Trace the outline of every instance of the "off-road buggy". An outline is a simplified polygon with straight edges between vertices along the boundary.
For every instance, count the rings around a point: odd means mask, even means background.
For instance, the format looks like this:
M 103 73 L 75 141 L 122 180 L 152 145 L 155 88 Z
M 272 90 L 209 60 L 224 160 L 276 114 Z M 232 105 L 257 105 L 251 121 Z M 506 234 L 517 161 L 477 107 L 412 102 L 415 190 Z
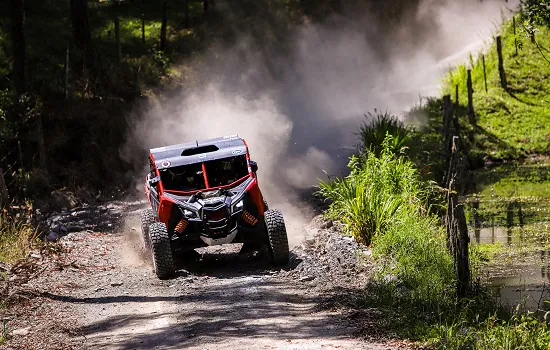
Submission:
M 233 243 L 243 243 L 252 247 L 258 247 L 265 252 L 273 265 L 285 265 L 290 257 L 287 235 L 282 213 L 278 210 L 269 210 L 260 190 L 256 173 L 258 166 L 250 157 L 246 141 L 235 135 L 207 140 L 150 149 L 150 171 L 146 177 L 145 192 L 152 208 L 141 211 L 141 226 L 145 248 L 151 252 L 155 272 L 159 278 L 169 277 L 175 270 L 174 257 L 200 247 Z

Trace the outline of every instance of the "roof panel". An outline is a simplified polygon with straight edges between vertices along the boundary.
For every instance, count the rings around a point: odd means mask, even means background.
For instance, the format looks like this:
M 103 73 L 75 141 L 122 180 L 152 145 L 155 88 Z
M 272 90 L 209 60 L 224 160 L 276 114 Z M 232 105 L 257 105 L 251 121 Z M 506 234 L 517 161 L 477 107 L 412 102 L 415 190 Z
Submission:
M 162 169 L 177 166 L 202 162 L 217 159 L 246 154 L 246 146 L 243 139 L 235 135 L 194 142 L 185 143 L 163 147 L 156 148 L 149 150 L 154 157 L 157 168 Z M 217 151 L 200 153 L 184 156 L 181 155 L 184 150 L 207 146 L 214 145 L 219 149 Z
M 244 140 L 236 135 L 230 135 L 216 138 L 193 142 L 189 142 L 185 143 L 150 149 L 150 153 L 154 156 L 155 161 L 163 159 L 171 158 L 180 156 L 184 150 L 199 147 L 210 145 L 216 145 L 221 152 L 224 148 L 225 149 L 242 146 L 245 146 Z

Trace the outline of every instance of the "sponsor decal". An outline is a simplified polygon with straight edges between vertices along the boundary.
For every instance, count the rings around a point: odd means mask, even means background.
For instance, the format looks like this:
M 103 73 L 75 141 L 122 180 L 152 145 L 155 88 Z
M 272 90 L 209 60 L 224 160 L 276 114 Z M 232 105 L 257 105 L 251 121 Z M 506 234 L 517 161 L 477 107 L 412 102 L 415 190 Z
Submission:
M 231 152 L 233 153 L 231 154 L 236 155 L 240 154 L 243 152 L 240 150 L 235 150 Z
M 198 158 L 202 159 L 206 158 L 206 155 L 202 154 L 197 156 L 199 157 Z

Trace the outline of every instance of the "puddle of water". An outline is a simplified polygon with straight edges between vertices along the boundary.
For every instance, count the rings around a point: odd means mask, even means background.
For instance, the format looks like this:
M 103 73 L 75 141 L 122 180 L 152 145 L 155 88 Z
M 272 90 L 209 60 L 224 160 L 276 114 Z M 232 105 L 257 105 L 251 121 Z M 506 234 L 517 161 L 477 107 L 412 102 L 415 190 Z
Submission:
M 470 195 L 464 198 L 471 242 L 477 244 L 498 245 L 496 257 L 492 263 L 484 267 L 483 274 L 488 276 L 489 283 L 507 304 L 513 305 L 522 304 L 527 310 L 548 309 L 550 305 L 543 300 L 550 298 L 550 163 L 547 159 L 545 163 L 528 162 L 502 166 L 474 173 L 475 190 Z

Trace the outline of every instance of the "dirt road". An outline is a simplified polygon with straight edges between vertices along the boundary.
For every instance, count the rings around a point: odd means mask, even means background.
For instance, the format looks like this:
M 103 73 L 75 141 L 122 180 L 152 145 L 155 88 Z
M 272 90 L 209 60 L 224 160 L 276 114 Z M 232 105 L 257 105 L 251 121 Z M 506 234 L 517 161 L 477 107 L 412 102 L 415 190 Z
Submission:
M 251 255 L 238 255 L 238 246 L 233 249 L 210 249 L 197 261 L 180 262 L 181 268 L 173 279 L 161 281 L 156 278 L 149 263 L 143 258 L 139 238 L 139 220 L 137 215 L 140 203 L 119 209 L 130 214 L 124 217 L 124 225 L 113 224 L 111 233 L 85 231 L 72 233 L 61 240 L 66 251 L 54 259 L 49 258 L 49 268 L 30 286 L 42 292 L 41 301 L 29 304 L 26 316 L 12 320 L 7 324 L 14 333 L 6 346 L 15 348 L 182 349 L 374 349 L 387 348 L 379 344 L 369 344 L 354 336 L 357 332 L 340 312 L 323 309 L 319 306 L 326 296 L 326 289 L 317 277 L 296 278 L 291 272 L 300 260 L 295 257 L 291 266 L 283 270 L 271 270 L 262 260 Z M 122 220 L 120 215 L 112 215 L 112 211 L 105 211 L 111 218 Z

